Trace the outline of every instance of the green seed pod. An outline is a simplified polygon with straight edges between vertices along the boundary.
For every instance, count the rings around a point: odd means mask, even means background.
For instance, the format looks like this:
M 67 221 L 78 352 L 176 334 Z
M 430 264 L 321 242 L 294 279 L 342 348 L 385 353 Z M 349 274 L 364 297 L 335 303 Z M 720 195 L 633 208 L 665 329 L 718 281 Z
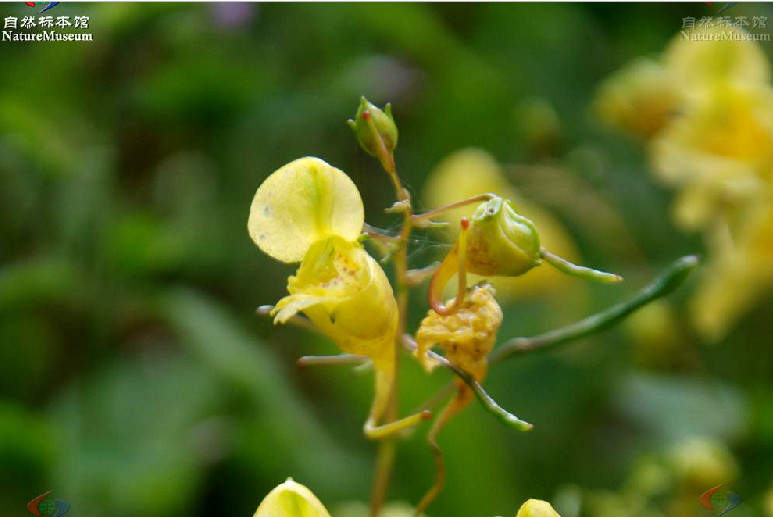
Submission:
M 362 97 L 354 120 L 347 121 L 354 132 L 361 147 L 370 154 L 378 157 L 382 155 L 382 145 L 387 154 L 391 154 L 397 145 L 398 137 L 398 131 L 391 113 L 391 105 L 387 104 L 384 111 Z
M 466 259 L 468 271 L 483 276 L 519 276 L 541 263 L 539 234 L 531 221 L 516 212 L 511 202 L 495 196 L 490 200 L 481 204 L 472 217 L 466 241 Z

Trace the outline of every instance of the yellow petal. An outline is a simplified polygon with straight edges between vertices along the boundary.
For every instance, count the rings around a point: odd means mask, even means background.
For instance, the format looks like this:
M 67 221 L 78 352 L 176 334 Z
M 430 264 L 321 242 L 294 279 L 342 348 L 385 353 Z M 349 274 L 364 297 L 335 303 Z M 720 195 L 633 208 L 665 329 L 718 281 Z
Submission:
M 330 517 L 329 513 L 313 493 L 306 487 L 289 479 L 273 489 L 261 502 L 253 517 Z
M 331 235 L 337 235 L 348 241 L 354 241 L 359 235 L 364 223 L 364 210 L 360 195 L 355 185 L 345 173 L 317 158 L 305 157 L 287 164 L 269 176 L 258 189 L 252 202 L 248 223 L 249 234 L 260 249 L 273 258 L 287 263 L 300 262 L 313 243 Z
M 346 352 L 370 357 L 376 361 L 391 351 L 395 337 L 398 315 L 396 301 L 390 284 L 379 264 L 357 243 L 334 236 L 313 244 L 307 252 L 299 269 L 288 281 L 289 294 L 278 302 L 275 309 L 276 321 L 282 323 L 298 312 L 303 311 L 320 330 Z
M 560 517 L 559 515 L 548 502 L 542 500 L 532 499 L 528 499 L 521 507 L 515 517 Z

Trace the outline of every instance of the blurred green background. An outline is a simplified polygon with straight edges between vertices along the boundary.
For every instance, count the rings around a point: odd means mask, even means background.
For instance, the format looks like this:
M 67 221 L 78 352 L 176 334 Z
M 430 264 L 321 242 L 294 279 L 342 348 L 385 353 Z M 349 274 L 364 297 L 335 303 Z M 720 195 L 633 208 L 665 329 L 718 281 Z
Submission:
M 506 165 L 520 194 L 549 208 L 573 236 L 583 262 L 625 274 L 627 281 L 616 288 L 572 283 L 571 295 L 522 297 L 506 305 L 502 337 L 540 333 L 626 298 L 678 255 L 705 251 L 700 237 L 680 231 L 668 216 L 673 193 L 652 181 L 641 144 L 602 127 L 589 109 L 601 80 L 633 57 L 660 53 L 686 17 L 716 14 L 718 4 L 110 4 L 61 3 L 52 15 L 90 15 L 93 43 L 0 42 L 0 516 L 25 515 L 25 502 L 50 488 L 80 516 L 248 516 L 271 488 L 290 476 L 312 489 L 333 513 L 342 502 L 368 499 L 375 447 L 360 434 L 372 391 L 370 376 L 341 367 L 297 371 L 293 363 L 299 355 L 336 353 L 329 341 L 259 319 L 254 307 L 278 301 L 294 268 L 269 260 L 249 240 L 245 226 L 252 195 L 265 176 L 296 157 L 315 155 L 348 172 L 361 190 L 369 223 L 394 230 L 396 221 L 381 211 L 392 202 L 392 189 L 377 163 L 360 150 L 344 120 L 354 114 L 360 94 L 379 104 L 391 101 L 401 133 L 396 160 L 421 209 L 422 187 L 430 170 L 453 151 L 469 146 L 482 147 Z M 696 283 L 695 277 L 664 305 L 673 326 L 651 337 L 631 323 L 554 352 L 512 360 L 491 371 L 486 386 L 502 405 L 536 425 L 525 435 L 505 428 L 474 404 L 440 434 L 449 469 L 448 486 L 428 512 L 435 517 L 512 515 L 528 496 L 552 501 L 563 515 L 670 515 L 676 498 L 690 501 L 689 515 L 711 515 L 696 503 L 701 492 L 724 481 L 745 499 L 737 514 L 761 515 L 773 481 L 773 299 L 770 292 L 718 344 L 703 343 L 687 322 L 683 305 Z M 390 499 L 416 502 L 434 478 L 433 463 L 421 429 L 401 445 Z M 401 409 L 407 412 L 449 379 L 444 371 L 428 376 L 405 362 Z M 528 145 L 535 125 L 523 116 L 532 102 L 553 106 L 559 131 L 546 150 Z M 445 249 L 438 234 L 419 234 L 411 254 L 412 266 L 425 265 Z M 769 3 L 737 5 L 730 14 L 773 16 Z M 412 329 L 427 310 L 422 289 L 412 299 Z M 29 8 L 20 2 L 2 4 L 2 16 L 25 16 Z M 551 196 L 550 181 L 571 187 L 572 196 Z M 760 44 L 770 59 L 770 42 Z

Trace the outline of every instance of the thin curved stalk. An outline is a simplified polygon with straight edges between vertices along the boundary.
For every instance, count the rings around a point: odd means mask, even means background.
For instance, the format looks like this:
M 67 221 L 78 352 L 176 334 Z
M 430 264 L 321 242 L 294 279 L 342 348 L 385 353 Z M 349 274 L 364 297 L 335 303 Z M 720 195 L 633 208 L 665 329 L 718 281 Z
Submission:
M 484 409 L 490 413 L 507 426 L 522 431 L 527 431 L 532 429 L 533 425 L 520 419 L 500 406 L 485 390 L 473 376 L 449 361 L 444 357 L 430 350 L 427 354 L 430 361 L 435 362 L 441 366 L 450 370 L 470 388 Z M 418 346 L 411 336 L 403 335 L 403 346 L 412 353 L 418 350 Z
M 413 215 L 412 220 L 413 224 L 417 226 L 421 226 L 421 223 L 427 219 L 440 215 L 450 210 L 463 207 L 470 204 L 488 201 L 496 196 L 490 193 L 486 193 L 453 203 L 419 214 Z
M 570 325 L 529 338 L 520 337 L 511 339 L 493 351 L 489 356 L 489 363 L 492 365 L 510 357 L 521 355 L 539 350 L 551 349 L 555 347 L 602 331 L 618 323 L 634 312 L 647 304 L 672 292 L 684 282 L 687 277 L 699 264 L 699 259 L 695 256 L 684 256 L 674 262 L 663 272 L 651 282 L 642 288 L 630 299 Z
M 466 216 L 460 219 L 460 233 L 452 249 L 434 273 L 430 283 L 428 297 L 430 306 L 438 315 L 447 316 L 456 312 L 463 304 L 467 286 L 466 241 L 470 223 Z M 455 273 L 457 277 L 457 294 L 452 303 L 446 305 L 444 299 L 444 292 L 446 284 Z
M 587 280 L 605 283 L 617 283 L 623 280 L 622 276 L 615 274 L 597 270 L 583 266 L 577 265 L 542 248 L 540 251 L 540 257 L 544 259 L 549 264 L 565 274 Z
M 350 354 L 337 354 L 339 355 L 317 356 L 301 356 L 296 362 L 296 364 L 300 369 L 308 366 L 327 366 L 350 365 L 354 364 L 359 365 L 370 362 L 369 357 Z

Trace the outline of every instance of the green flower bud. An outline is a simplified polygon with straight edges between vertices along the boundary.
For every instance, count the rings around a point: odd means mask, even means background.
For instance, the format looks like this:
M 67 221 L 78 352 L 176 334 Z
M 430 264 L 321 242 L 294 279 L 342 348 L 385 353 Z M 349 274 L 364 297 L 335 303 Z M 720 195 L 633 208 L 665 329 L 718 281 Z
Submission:
M 530 220 L 518 214 L 510 201 L 495 197 L 481 204 L 473 215 L 466 241 L 466 261 L 469 272 L 484 276 L 520 276 L 540 263 L 540 241 L 538 232 Z
M 390 156 L 398 143 L 398 132 L 391 111 L 391 104 L 386 104 L 384 112 L 365 98 L 361 96 L 361 101 L 354 120 L 347 120 L 348 124 L 352 128 L 361 147 L 370 154 L 381 158 L 384 150 Z

